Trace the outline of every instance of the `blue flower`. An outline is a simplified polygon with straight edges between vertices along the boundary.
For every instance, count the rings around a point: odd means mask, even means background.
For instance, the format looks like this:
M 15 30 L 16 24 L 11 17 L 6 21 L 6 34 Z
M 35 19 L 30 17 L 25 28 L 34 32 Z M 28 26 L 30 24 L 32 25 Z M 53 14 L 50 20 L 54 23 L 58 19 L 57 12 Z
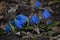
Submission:
M 21 14 L 19 15 L 18 15 L 16 19 L 20 21 L 22 24 L 22 25 L 26 24 L 26 22 L 28 18 L 27 16 Z
M 40 21 L 38 17 L 39 16 L 33 15 L 30 21 L 30 24 L 33 25 L 34 24 L 38 24 Z
M 40 7 L 40 2 L 37 0 L 36 1 L 36 3 L 35 4 L 37 8 Z
M 10 26 L 8 25 L 6 25 L 6 31 L 8 34 L 11 30 L 10 31 Z
M 12 19 L 10 22 L 13 26 L 15 23 Z
M 17 16 L 16 19 L 16 24 L 18 28 L 22 28 L 24 25 L 25 27 L 25 25 L 27 21 L 28 17 L 21 14 Z
M 42 19 L 47 19 L 52 17 L 52 15 L 49 11 L 45 9 L 42 15 Z
M 49 20 L 45 23 L 48 25 L 50 25 L 52 22 L 52 20 Z
M 18 28 L 20 29 L 23 28 L 22 23 L 18 20 L 17 19 L 15 23 L 17 27 Z

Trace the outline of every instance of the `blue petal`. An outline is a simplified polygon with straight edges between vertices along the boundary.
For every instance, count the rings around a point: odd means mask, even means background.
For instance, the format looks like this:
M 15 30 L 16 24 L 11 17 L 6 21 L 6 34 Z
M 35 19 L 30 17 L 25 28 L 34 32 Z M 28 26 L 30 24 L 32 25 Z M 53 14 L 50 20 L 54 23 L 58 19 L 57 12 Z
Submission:
M 52 23 L 52 20 L 48 20 L 46 24 L 48 25 Z
M 20 21 L 18 20 L 16 20 L 16 23 L 15 23 L 17 27 L 17 28 L 22 29 L 23 27 Z
M 6 25 L 6 31 L 8 34 L 11 30 L 10 31 L 10 26 L 8 25 Z
M 30 23 L 31 25 L 35 24 L 31 18 Z
M 36 1 L 36 3 L 35 4 L 37 8 L 40 7 L 40 2 L 37 0 Z
M 19 20 L 23 26 L 26 24 L 26 21 L 24 20 Z
M 49 11 L 45 9 L 43 15 L 42 13 L 42 18 L 45 19 L 52 17 L 52 15 Z
M 25 19 L 25 21 L 28 17 L 24 15 L 21 14 L 17 16 L 17 18 L 18 20 L 23 19 Z
M 10 22 L 13 26 L 15 23 L 14 21 L 10 21 Z
M 39 16 L 33 15 L 30 21 L 30 25 L 31 23 L 35 24 L 38 24 L 40 21 L 38 17 Z

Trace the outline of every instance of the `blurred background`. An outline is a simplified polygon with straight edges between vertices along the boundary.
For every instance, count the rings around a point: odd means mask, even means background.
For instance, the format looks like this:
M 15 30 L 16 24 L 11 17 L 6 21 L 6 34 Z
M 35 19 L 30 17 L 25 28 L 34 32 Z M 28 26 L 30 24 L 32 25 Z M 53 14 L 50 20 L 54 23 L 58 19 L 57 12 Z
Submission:
M 60 40 L 60 0 L 0 0 L 0 40 Z M 18 24 L 20 23 L 16 20 L 20 18 L 20 20 L 22 16 L 23 20 L 22 18 L 22 21 L 24 24 L 26 18 L 28 21 L 27 20 L 25 24 L 23 28 L 21 25 Z M 10 27 L 10 30 L 9 27 L 6 27 L 7 23 Z M 30 18 L 32 20 L 31 23 L 32 24 L 28 24 L 30 23 Z M 20 14 L 21 16 L 21 17 L 19 16 Z M 27 18 L 28 16 L 28 20 Z M 19 27 L 21 26 L 21 28 Z M 12 25 L 13 24 L 15 25 Z M 10 33 L 7 33 L 8 32 Z

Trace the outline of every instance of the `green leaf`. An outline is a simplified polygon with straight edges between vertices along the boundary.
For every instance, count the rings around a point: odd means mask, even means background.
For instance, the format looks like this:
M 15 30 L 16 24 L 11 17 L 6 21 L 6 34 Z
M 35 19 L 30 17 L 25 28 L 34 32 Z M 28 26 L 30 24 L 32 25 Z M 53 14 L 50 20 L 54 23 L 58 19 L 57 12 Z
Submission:
M 51 27 L 55 27 L 56 26 L 58 22 L 54 22 L 51 24 L 46 26 L 46 28 L 47 30 L 53 28 Z
M 35 28 L 30 26 L 29 27 L 25 27 L 22 29 L 31 29 Z
M 6 31 L 2 29 L 0 29 L 0 35 L 4 36 L 6 33 Z
M 48 35 L 52 36 L 55 32 L 51 30 L 49 32 L 48 30 Z
M 10 27 L 12 32 L 16 32 L 15 31 L 14 25 L 13 27 L 9 21 L 9 25 Z
M 32 36 L 32 39 L 35 40 L 37 37 L 38 36 Z
M 46 25 L 39 23 L 38 26 L 40 28 L 45 28 Z

